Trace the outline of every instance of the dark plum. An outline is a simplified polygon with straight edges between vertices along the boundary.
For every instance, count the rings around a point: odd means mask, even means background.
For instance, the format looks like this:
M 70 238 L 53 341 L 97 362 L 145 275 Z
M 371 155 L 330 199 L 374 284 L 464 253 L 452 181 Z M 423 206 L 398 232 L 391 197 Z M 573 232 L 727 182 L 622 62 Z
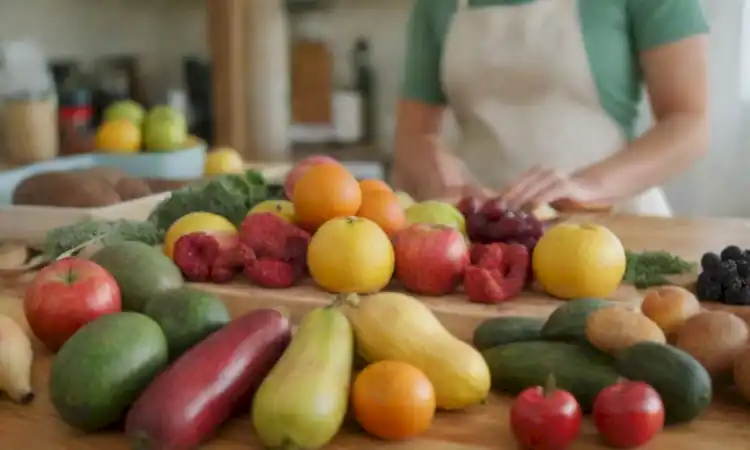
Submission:
M 542 223 L 537 217 L 532 214 L 524 214 L 523 221 L 527 230 L 525 233 L 537 239 L 541 238 L 544 232 L 544 228 Z
M 480 212 L 485 215 L 488 219 L 493 221 L 498 220 L 504 217 L 507 211 L 507 203 L 501 198 L 497 197 L 485 201 L 482 207 Z
M 475 213 L 466 217 L 466 230 L 470 241 L 482 243 L 488 239 L 487 230 L 490 222 L 487 220 L 486 216 L 480 213 Z
M 468 217 L 479 212 L 483 205 L 483 201 L 479 198 L 474 196 L 466 196 L 459 201 L 456 206 L 461 213 L 464 217 Z
M 512 212 L 506 212 L 506 214 L 501 218 L 487 225 L 487 236 L 495 241 L 504 241 L 514 239 L 523 235 L 526 230 L 524 222 Z

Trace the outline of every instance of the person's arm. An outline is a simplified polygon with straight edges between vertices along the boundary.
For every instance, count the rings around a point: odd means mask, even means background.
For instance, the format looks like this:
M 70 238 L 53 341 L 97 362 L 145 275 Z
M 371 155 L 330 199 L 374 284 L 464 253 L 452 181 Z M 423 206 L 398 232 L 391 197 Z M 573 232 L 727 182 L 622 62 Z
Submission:
M 446 195 L 446 185 L 452 184 L 455 177 L 453 166 L 458 170 L 458 164 L 450 164 L 455 159 L 441 149 L 440 137 L 446 104 L 446 98 L 442 89 L 440 72 L 442 48 L 441 40 L 434 27 L 432 0 L 416 0 L 411 12 L 408 24 L 404 77 L 400 100 L 398 105 L 394 155 L 394 180 L 396 185 L 418 199 L 432 198 Z
M 627 0 L 634 37 L 653 113 L 655 124 L 648 132 L 611 157 L 580 172 L 574 177 L 597 192 L 597 201 L 610 201 L 628 197 L 660 184 L 690 167 L 708 149 L 707 88 L 706 22 L 698 0 Z

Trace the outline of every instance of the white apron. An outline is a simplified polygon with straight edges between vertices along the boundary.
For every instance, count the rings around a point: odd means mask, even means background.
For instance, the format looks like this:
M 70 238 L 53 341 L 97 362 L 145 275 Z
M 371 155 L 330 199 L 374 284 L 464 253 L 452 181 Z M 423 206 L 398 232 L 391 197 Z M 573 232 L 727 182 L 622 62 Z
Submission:
M 457 153 L 480 183 L 492 189 L 500 189 L 534 166 L 554 168 L 569 173 L 602 160 L 625 146 L 627 141 L 617 123 L 608 116 L 600 103 L 596 86 L 590 70 L 580 25 L 577 0 L 537 0 L 517 5 L 486 6 L 470 9 L 468 0 L 457 0 L 458 7 L 445 41 L 442 70 L 443 85 L 461 132 Z M 662 216 L 671 216 L 671 210 L 662 189 L 655 188 L 615 205 L 615 212 Z

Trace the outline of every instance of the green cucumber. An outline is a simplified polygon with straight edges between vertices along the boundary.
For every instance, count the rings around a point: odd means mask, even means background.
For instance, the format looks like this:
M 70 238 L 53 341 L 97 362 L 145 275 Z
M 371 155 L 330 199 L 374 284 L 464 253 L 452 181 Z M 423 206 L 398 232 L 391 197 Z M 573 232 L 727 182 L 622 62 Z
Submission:
M 613 306 L 614 302 L 598 299 L 579 299 L 568 301 L 564 304 L 556 309 L 548 318 L 541 331 L 542 337 L 549 340 L 576 341 L 586 342 L 586 322 L 588 318 L 593 312 L 603 308 Z
M 537 340 L 541 340 L 541 330 L 545 322 L 544 319 L 533 317 L 495 317 L 487 320 L 483 322 L 475 329 L 472 341 L 474 346 L 479 350 L 484 350 L 493 347 L 517 342 Z
M 665 410 L 665 423 L 670 424 L 688 422 L 699 416 L 709 405 L 712 399 L 712 381 L 710 375 L 700 363 L 686 352 L 670 345 L 644 341 L 636 344 L 616 354 L 617 370 L 622 376 L 634 381 L 642 381 L 652 386 L 661 396 Z
M 499 346 L 486 350 L 482 353 L 491 371 L 493 388 L 514 394 L 534 386 L 544 386 L 551 374 L 555 379 L 556 386 L 570 392 L 578 401 L 584 412 L 591 411 L 595 399 L 599 392 L 608 386 L 617 383 L 620 376 L 614 368 L 614 359 L 586 344 L 540 341 L 528 341 Z

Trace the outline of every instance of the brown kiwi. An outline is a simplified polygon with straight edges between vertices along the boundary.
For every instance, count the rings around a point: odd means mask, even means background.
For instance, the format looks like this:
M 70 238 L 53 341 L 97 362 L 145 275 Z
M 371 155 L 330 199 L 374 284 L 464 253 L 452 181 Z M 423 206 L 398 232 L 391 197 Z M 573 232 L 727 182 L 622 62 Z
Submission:
M 167 192 L 183 188 L 190 185 L 198 182 L 200 180 L 177 180 L 171 179 L 149 178 L 144 178 L 143 181 L 148 184 L 150 188 L 152 193 L 156 193 Z
M 750 347 L 745 347 L 742 351 L 738 353 L 733 364 L 733 380 L 739 392 L 745 400 L 750 401 Z
M 639 342 L 646 341 L 661 343 L 666 343 L 666 337 L 657 324 L 639 312 L 618 306 L 614 306 L 595 311 L 588 318 L 586 324 L 586 337 L 590 344 L 604 352 L 612 354 L 629 347 Z
M 122 201 L 126 201 L 144 197 L 153 194 L 148 184 L 142 180 L 137 178 L 123 178 L 115 185 L 115 189 L 119 195 Z
M 114 186 L 122 179 L 128 178 L 128 174 L 122 170 L 114 167 L 102 166 L 98 166 L 80 171 L 81 175 L 90 175 L 94 176 L 99 177 Z
M 750 334 L 746 322 L 737 316 L 726 311 L 708 311 L 693 316 L 682 325 L 677 332 L 674 345 L 690 354 L 704 366 L 708 372 L 715 376 L 723 375 L 731 370 L 735 359 L 747 345 Z
M 106 206 L 118 203 L 122 200 L 111 184 L 99 177 L 73 172 L 47 172 L 29 177 L 21 182 L 13 192 L 13 203 L 20 205 L 30 205 L 87 208 Z

